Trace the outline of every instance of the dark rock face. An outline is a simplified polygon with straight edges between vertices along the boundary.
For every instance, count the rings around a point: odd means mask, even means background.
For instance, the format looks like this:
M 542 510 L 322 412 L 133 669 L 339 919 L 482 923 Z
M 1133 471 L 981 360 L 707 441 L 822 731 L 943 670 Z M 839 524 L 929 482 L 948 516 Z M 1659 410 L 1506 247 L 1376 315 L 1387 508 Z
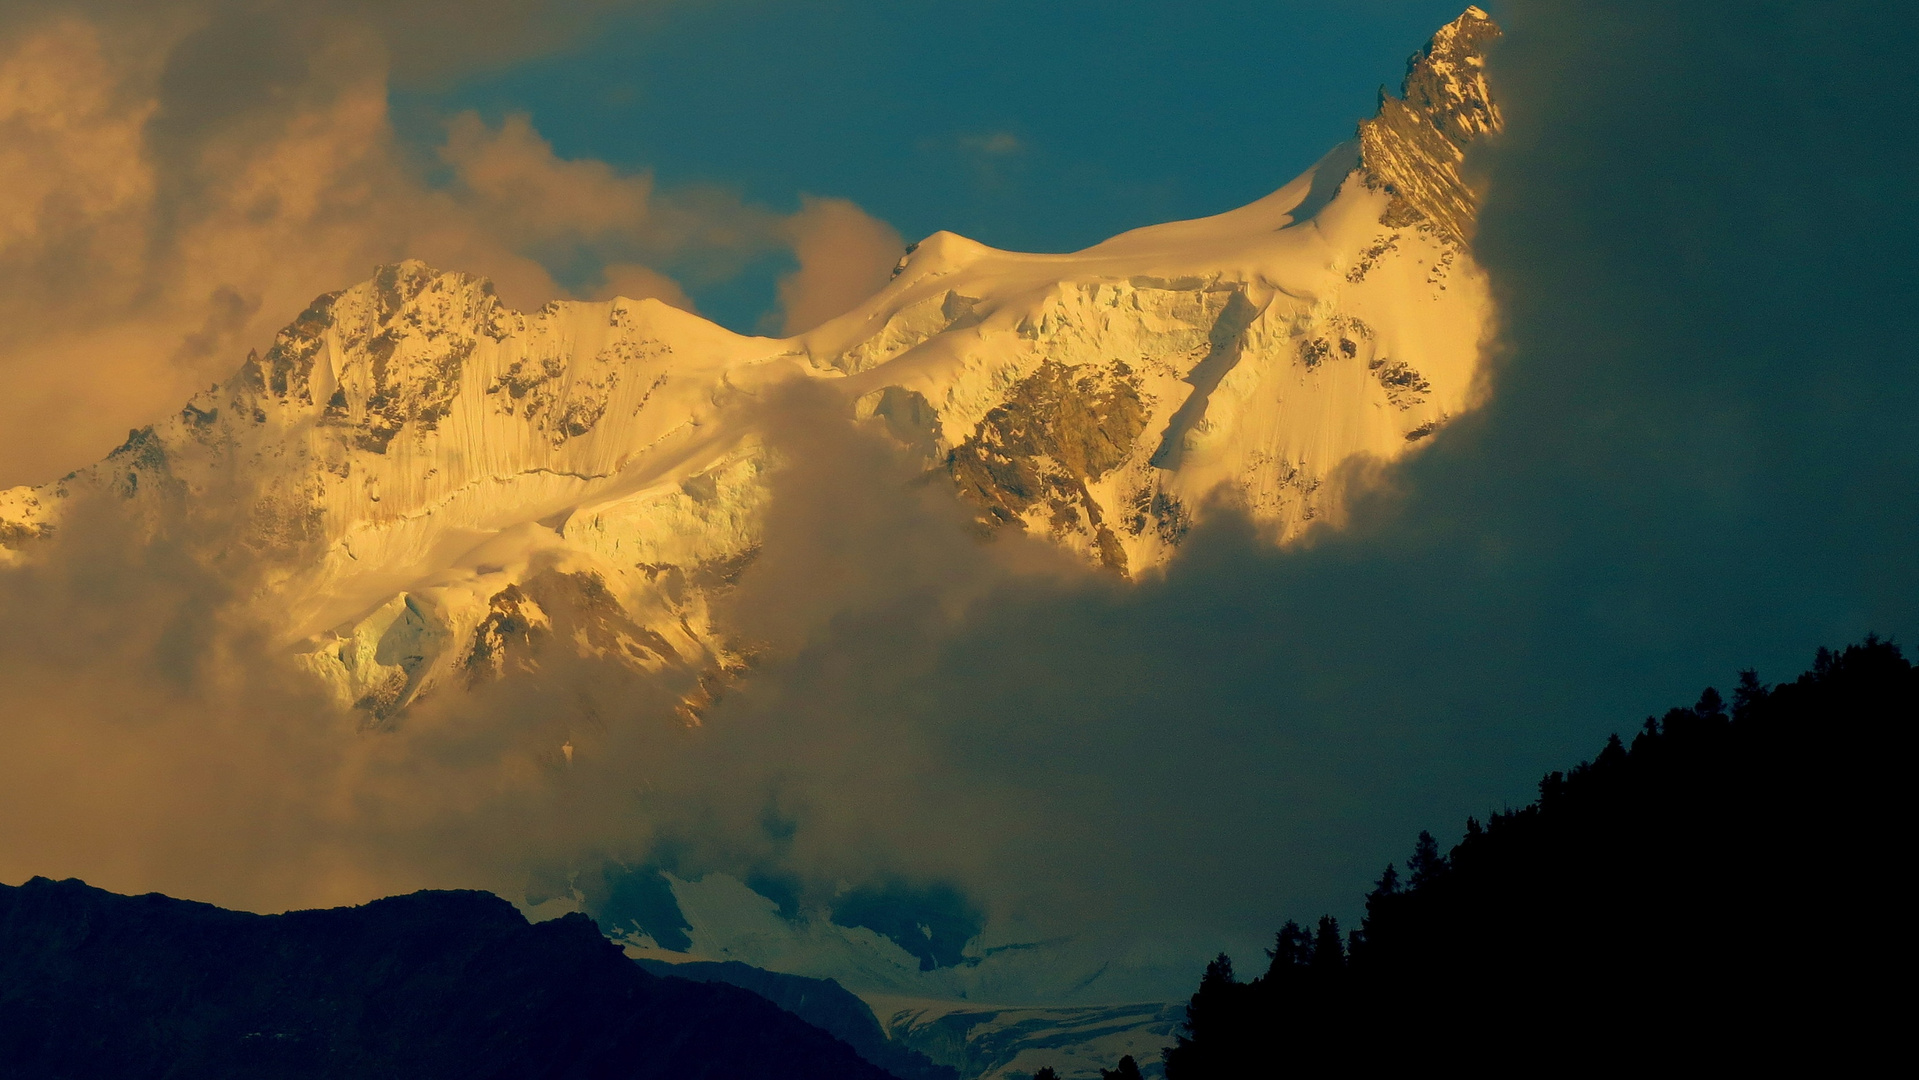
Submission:
M 641 959 L 635 962 L 655 974 L 707 983 L 721 983 L 747 989 L 847 1043 L 865 1059 L 904 1080 L 960 1080 L 957 1069 L 935 1063 L 925 1055 L 890 1040 L 868 1005 L 834 980 L 778 973 L 734 961 L 700 961 L 680 963 Z
M 478 892 L 423 892 L 349 908 L 261 916 L 153 895 L 129 898 L 70 881 L 35 880 L 0 890 L 0 1072 L 35 1077 L 490 1078 L 800 1078 L 886 1080 L 887 1075 L 834 1038 L 744 989 L 652 975 L 633 964 L 581 914 L 531 926 L 505 900 Z
M 1051 510 L 1051 527 L 1059 534 L 1081 532 L 1093 537 L 1102 565 L 1125 574 L 1127 557 L 1086 486 L 1125 462 L 1146 425 L 1147 409 L 1134 372 L 1121 361 L 1100 369 L 1070 368 L 1050 359 L 1014 387 L 1004 404 L 988 412 L 975 434 L 950 452 L 946 466 L 961 496 L 976 505 L 982 526 L 1024 528 L 1023 513 L 1042 502 Z
M 539 658 L 549 641 L 571 642 L 581 653 L 614 660 L 633 668 L 653 659 L 668 665 L 678 664 L 678 654 L 663 636 L 634 622 L 600 576 L 588 571 L 570 572 L 548 569 L 533 574 L 522 585 L 509 585 L 491 598 L 489 614 L 477 626 L 461 666 L 469 686 L 515 673 L 539 671 Z

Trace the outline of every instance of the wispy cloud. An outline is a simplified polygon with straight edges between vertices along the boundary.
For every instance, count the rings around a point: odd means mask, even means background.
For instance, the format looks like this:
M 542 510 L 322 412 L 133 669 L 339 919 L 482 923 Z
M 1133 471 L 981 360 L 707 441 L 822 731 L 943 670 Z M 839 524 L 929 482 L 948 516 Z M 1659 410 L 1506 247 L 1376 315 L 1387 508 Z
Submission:
M 1007 130 L 980 134 L 964 135 L 955 140 L 958 147 L 971 154 L 989 158 L 1001 158 L 1023 153 L 1027 148 L 1025 141 Z

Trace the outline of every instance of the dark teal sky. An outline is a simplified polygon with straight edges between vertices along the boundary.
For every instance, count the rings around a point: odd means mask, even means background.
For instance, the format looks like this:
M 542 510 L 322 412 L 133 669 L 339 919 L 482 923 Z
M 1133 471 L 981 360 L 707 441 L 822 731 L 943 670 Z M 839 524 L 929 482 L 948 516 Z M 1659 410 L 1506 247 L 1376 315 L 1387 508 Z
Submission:
M 1225 0 L 1204 5 L 1116 5 L 1085 0 L 912 0 L 883 4 L 828 0 L 800 5 L 714 0 L 606 22 L 570 49 L 446 87 L 395 92 L 396 116 L 409 140 L 431 146 L 446 115 L 472 108 L 491 120 L 524 111 L 563 158 L 598 158 L 629 170 L 652 169 L 662 185 L 718 184 L 781 211 L 796 210 L 801 193 L 850 198 L 912 239 L 947 228 L 1002 248 L 1071 251 L 1135 226 L 1220 212 L 1253 200 L 1299 174 L 1371 112 L 1380 85 L 1398 86 L 1406 57 L 1464 8 L 1460 0 L 1369 0 L 1362 2 Z M 704 312 L 734 326 L 748 326 L 772 304 L 774 279 L 790 265 L 770 258 L 729 284 L 692 288 Z

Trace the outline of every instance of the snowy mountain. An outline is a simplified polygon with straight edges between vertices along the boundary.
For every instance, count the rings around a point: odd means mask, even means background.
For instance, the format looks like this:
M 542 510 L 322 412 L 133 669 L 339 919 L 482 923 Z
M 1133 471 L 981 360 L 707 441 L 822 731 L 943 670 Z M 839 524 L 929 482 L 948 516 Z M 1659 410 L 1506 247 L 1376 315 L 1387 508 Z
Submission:
M 889 438 L 990 531 L 1021 531 L 1046 538 L 1098 570 L 1136 580 L 1163 568 L 1211 505 L 1236 504 L 1286 543 L 1339 516 L 1340 478 L 1357 466 L 1419 452 L 1430 435 L 1473 405 L 1490 294 L 1468 248 L 1478 199 L 1460 172 L 1467 146 L 1501 125 L 1484 77 L 1484 52 L 1500 31 L 1473 7 L 1413 56 L 1401 91 L 1304 175 L 1250 205 L 1214 217 L 1137 229 L 1071 255 L 1006 253 L 942 231 L 910 247 L 887 287 L 850 312 L 792 339 L 741 336 L 656 300 L 552 303 L 527 314 L 505 308 L 485 280 L 409 262 L 379 268 L 370 280 L 321 297 L 230 377 L 130 438 L 102 461 L 44 485 L 0 491 L 0 567 L 39 559 L 99 522 L 87 506 L 107 505 L 139 526 L 204 532 L 209 565 L 246 564 L 253 601 L 303 668 L 365 726 L 392 725 L 429 690 L 449 697 L 585 655 L 661 691 L 663 721 L 697 726 L 727 685 L 750 676 L 751 657 L 719 603 L 761 552 L 780 461 L 768 428 L 770 409 L 795 385 L 828 394 L 846 423 Z M 898 1005 L 884 1018 L 902 1039 L 1000 1071 L 1031 1064 L 1012 1032 L 1094 1031 L 1098 1053 L 1163 1035 L 1166 1019 L 1149 1006 L 1124 1024 L 1098 1011 L 1041 1016 L 999 1006 L 935 1007 L 920 998 L 993 1000 L 982 978 L 865 927 L 791 923 L 743 885 L 719 875 L 696 883 L 665 877 L 690 933 L 666 949 L 641 926 L 628 939 L 642 954 L 739 960 L 840 982 Z
M 1138 229 L 1071 255 L 1002 252 L 942 231 L 911 247 L 888 287 L 851 312 L 794 339 L 747 338 L 657 301 L 555 302 L 528 314 L 506 309 L 486 281 L 409 262 L 380 268 L 371 280 L 321 297 L 231 377 L 130 438 L 102 462 L 49 484 L 0 492 L 2 555 L 29 559 L 80 491 L 111 491 L 150 511 L 233 512 L 241 544 L 273 566 L 268 595 L 289 642 L 343 703 L 385 721 L 433 685 L 456 687 L 534 667 L 551 640 L 669 680 L 689 723 L 743 667 L 708 604 L 756 556 L 773 465 L 754 406 L 784 382 L 809 380 L 843 397 L 847 419 L 881 428 L 924 457 L 989 528 L 1033 531 L 1122 576 L 1150 573 L 1170 559 L 1209 498 L 1229 498 L 1290 540 L 1337 506 L 1328 483 L 1348 461 L 1400 457 L 1470 404 L 1489 299 L 1466 247 L 1475 198 L 1458 173 L 1464 146 L 1500 123 L 1483 78 L 1483 48 L 1498 30 L 1472 8 L 1414 58 L 1402 92 L 1306 174 L 1251 205 L 1215 217 Z

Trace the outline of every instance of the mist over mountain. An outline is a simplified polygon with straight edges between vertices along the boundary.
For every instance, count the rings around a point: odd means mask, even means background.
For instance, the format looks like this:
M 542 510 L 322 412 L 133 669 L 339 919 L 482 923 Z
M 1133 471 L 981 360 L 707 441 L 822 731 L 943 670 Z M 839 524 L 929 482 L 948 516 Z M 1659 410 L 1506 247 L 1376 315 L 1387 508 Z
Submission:
M 933 635 L 959 627 L 975 598 L 1006 588 L 1118 589 L 1156 578 L 1210 512 L 1246 518 L 1282 546 L 1343 515 L 1347 476 L 1416 451 L 1469 407 L 1488 314 L 1485 282 L 1466 250 L 1476 198 L 1459 173 L 1465 149 L 1501 123 L 1483 74 L 1493 23 L 1473 8 L 1415 58 L 1401 93 L 1305 176 L 1241 211 L 1131 232 L 1071 256 L 1001 253 L 945 232 L 910 247 L 878 295 L 806 334 L 781 340 L 742 337 L 654 299 L 554 303 L 527 315 L 505 307 L 487 281 L 406 261 L 315 303 L 239 370 L 86 470 L 0 496 L 8 559 L 28 582 L 95 545 L 123 544 L 144 560 L 165 549 L 219 590 L 201 641 L 167 633 L 171 659 L 218 681 L 253 663 L 220 653 L 254 649 L 286 707 L 382 746 L 368 775 L 319 777 L 359 803 L 392 797 L 377 827 L 408 832 L 411 800 L 515 819 L 498 857 L 523 880 L 486 879 L 534 903 L 580 903 L 645 946 L 728 956 L 766 902 L 792 927 L 751 959 L 851 977 L 870 990 L 1060 992 L 1085 972 L 1040 975 L 1029 937 L 1073 938 L 1043 910 L 1020 916 L 939 864 L 967 843 L 916 866 L 858 849 L 873 817 L 932 824 L 965 811 L 932 799 L 902 818 L 885 802 L 917 796 L 893 767 L 864 773 L 873 804 L 821 806 L 832 781 L 769 773 L 817 733 L 782 732 L 758 746 L 736 734 L 811 673 L 805 653 L 830 623 L 869 606 L 924 605 Z M 378 775 L 457 761 L 468 774 L 389 794 Z M 732 900 L 688 892 L 716 872 L 743 886 Z M 621 902 L 636 891 L 663 897 L 651 908 Z M 857 771 L 861 762 L 820 760 L 810 767 Z
M 584 909 L 639 954 L 732 960 L 837 980 L 864 994 L 1087 1008 L 1183 995 L 1208 955 L 1267 944 L 1273 911 L 1341 910 L 1417 827 L 1525 798 L 1536 775 L 1588 748 L 1613 724 L 1742 663 L 1773 671 L 1822 641 L 1912 632 L 1913 427 L 1910 143 L 1893 108 L 1911 17 L 1864 4 L 1752 12 L 1533 1 L 1499 12 L 1508 37 L 1442 36 L 1349 144 L 1267 199 L 1220 217 L 1143 229 L 1070 256 L 1018 256 L 936 233 L 864 305 L 791 339 L 731 335 L 655 297 L 515 310 L 454 261 L 396 262 L 320 301 L 216 388 L 165 409 L 102 463 L 5 493 L 0 645 L 13 710 L 0 738 L 0 868 L 276 910 L 434 887 L 491 887 L 541 915 Z

